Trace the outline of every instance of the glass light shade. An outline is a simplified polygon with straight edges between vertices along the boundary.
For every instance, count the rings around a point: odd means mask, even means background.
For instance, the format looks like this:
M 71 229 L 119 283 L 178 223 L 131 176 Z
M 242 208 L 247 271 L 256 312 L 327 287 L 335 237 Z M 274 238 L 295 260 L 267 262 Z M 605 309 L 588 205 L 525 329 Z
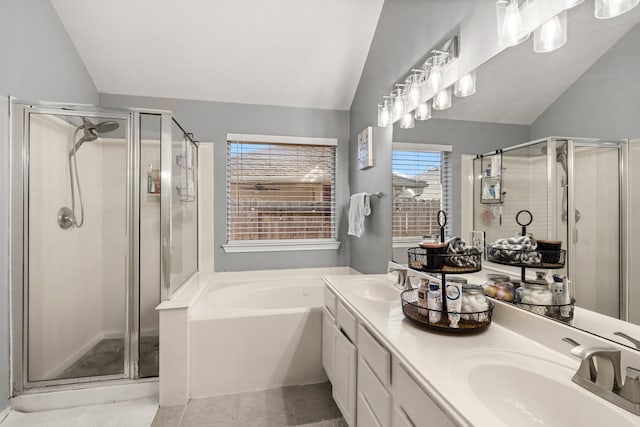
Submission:
M 537 28 L 534 33 L 534 38 L 533 51 L 539 53 L 547 53 L 562 47 L 567 41 L 567 12 L 563 11 Z
M 594 14 L 596 18 L 601 19 L 607 19 L 616 17 L 625 13 L 629 11 L 640 3 L 640 0 L 596 0 L 595 5 Z
M 418 73 L 412 73 L 406 80 L 408 86 L 406 104 L 406 111 L 413 111 L 417 107 L 420 102 L 421 94 L 420 80 L 421 75 Z
M 391 92 L 394 99 L 392 110 L 392 121 L 394 122 L 400 119 L 404 115 L 405 109 L 405 95 L 403 89 L 397 89 Z
M 564 7 L 565 9 L 569 9 L 577 6 L 584 2 L 584 0 L 564 0 Z
M 407 129 L 412 128 L 415 126 L 415 122 L 414 115 L 411 111 L 406 111 L 402 118 L 400 122 L 400 127 L 404 129 Z
M 447 87 L 437 93 L 433 99 L 433 109 L 438 110 L 446 110 L 452 106 L 451 87 Z
M 431 67 L 427 81 L 427 85 L 428 89 L 431 93 L 435 93 L 439 92 L 442 88 L 442 66 L 438 64 L 431 65 Z
M 454 95 L 457 97 L 465 97 L 470 96 L 476 93 L 476 74 L 475 70 L 460 78 L 455 84 L 454 89 Z
M 520 5 L 518 0 L 509 0 L 507 4 L 502 1 L 496 2 L 498 22 L 498 41 L 500 46 L 505 47 L 513 47 L 527 40 L 530 34 L 525 27 L 520 11 Z M 526 1 L 523 3 L 526 5 Z
M 388 127 L 391 123 L 392 113 L 389 101 L 386 100 L 378 104 L 378 127 Z
M 418 120 L 427 120 L 431 118 L 431 109 L 430 104 L 426 101 L 420 104 L 419 104 L 415 111 L 415 119 Z

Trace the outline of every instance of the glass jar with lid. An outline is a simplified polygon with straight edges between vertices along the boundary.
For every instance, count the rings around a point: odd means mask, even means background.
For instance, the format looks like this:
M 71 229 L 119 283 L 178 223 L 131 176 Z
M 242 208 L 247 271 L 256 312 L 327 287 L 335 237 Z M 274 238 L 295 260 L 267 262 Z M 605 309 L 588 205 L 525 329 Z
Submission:
M 511 282 L 510 277 L 502 274 L 487 274 L 485 277 L 485 281 L 482 282 L 482 287 L 484 291 L 484 294 L 490 297 L 509 302 L 513 302 L 515 298 L 514 286 Z
M 547 313 L 548 306 L 553 305 L 553 296 L 547 282 L 543 280 L 529 280 L 521 283 L 521 287 L 517 291 L 517 302 L 524 308 L 537 314 L 544 315 Z
M 488 320 L 489 303 L 483 292 L 483 288 L 478 285 L 464 283 L 462 287 L 462 296 L 461 319 L 471 321 L 483 322 Z

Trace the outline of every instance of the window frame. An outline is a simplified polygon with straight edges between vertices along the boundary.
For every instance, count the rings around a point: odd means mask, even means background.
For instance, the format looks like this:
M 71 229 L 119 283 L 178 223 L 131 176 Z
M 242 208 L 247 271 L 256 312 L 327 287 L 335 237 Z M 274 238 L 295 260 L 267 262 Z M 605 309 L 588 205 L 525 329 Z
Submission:
M 228 212 L 229 208 L 229 194 L 230 188 L 228 184 L 225 193 L 226 216 L 225 221 L 225 230 L 227 237 L 226 243 L 222 245 L 223 250 L 228 253 L 271 252 L 308 250 L 337 250 L 342 243 L 337 239 L 338 219 L 336 203 L 332 206 L 332 211 L 334 224 L 333 237 L 328 239 L 290 239 L 268 240 L 228 240 L 229 226 Z M 333 196 L 336 200 L 337 184 L 336 180 L 338 173 L 338 152 L 337 148 L 338 142 L 337 138 L 285 136 L 254 134 L 227 133 L 226 144 L 237 142 L 246 142 L 272 144 L 308 145 L 331 146 L 336 148 L 334 157 Z M 228 155 L 225 164 L 225 174 L 228 180 L 229 174 L 229 160 Z
M 453 203 L 451 191 L 452 189 L 452 167 L 451 163 L 452 145 L 406 142 L 392 142 L 392 160 L 394 151 L 423 152 L 428 152 L 433 153 L 437 152 L 442 153 L 441 164 L 442 170 L 444 175 L 450 178 L 448 181 L 442 182 L 442 201 L 443 209 L 450 211 Z M 417 246 L 423 240 L 423 236 L 393 236 L 393 223 L 392 225 L 392 248 L 408 248 Z M 447 212 L 447 218 L 446 237 L 450 234 L 451 220 L 451 212 Z M 392 172 L 393 170 L 393 159 L 392 161 Z M 445 156 L 449 157 L 445 161 Z

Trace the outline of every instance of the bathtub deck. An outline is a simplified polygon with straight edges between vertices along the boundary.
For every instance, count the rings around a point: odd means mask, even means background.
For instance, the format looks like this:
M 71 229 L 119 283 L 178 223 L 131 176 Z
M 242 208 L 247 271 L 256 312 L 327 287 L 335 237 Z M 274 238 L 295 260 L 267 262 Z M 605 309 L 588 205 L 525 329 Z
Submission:
M 302 425 L 340 417 L 340 412 L 332 398 L 330 382 L 311 385 L 286 387 L 254 392 L 241 393 L 209 398 L 192 399 L 185 405 L 169 407 L 159 409 L 154 419 L 152 427 L 162 427 L 223 426 L 228 427 L 251 426 L 269 426 L 280 427 Z

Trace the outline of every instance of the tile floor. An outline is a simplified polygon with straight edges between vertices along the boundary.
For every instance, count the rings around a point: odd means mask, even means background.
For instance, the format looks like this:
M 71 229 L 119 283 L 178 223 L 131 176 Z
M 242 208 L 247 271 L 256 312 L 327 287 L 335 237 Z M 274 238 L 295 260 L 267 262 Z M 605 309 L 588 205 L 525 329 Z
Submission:
M 91 376 L 95 376 L 121 374 L 124 372 L 124 340 L 121 338 L 117 339 L 103 339 L 62 373 L 57 379 L 77 378 Z M 141 378 L 153 377 L 158 375 L 158 336 L 141 336 L 139 349 L 140 355 L 140 374 Z
M 162 408 L 158 410 L 152 423 L 152 427 L 261 427 L 280 427 L 301 425 L 341 417 L 340 412 L 332 398 L 330 382 L 304 386 L 295 386 L 208 398 L 192 399 L 185 405 Z

